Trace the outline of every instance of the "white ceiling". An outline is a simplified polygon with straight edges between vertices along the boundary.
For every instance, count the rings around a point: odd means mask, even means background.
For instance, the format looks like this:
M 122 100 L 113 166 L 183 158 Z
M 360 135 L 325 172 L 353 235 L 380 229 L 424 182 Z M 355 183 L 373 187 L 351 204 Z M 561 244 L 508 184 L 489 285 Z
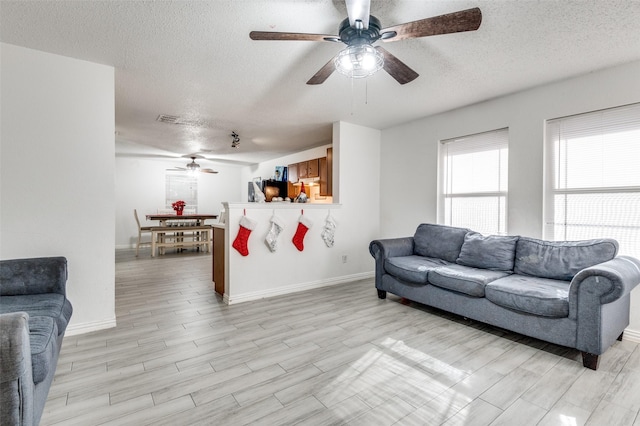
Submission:
M 386 43 L 384 47 L 420 74 L 417 80 L 402 86 L 383 71 L 363 80 L 351 80 L 335 72 L 323 85 L 309 86 L 304 83 L 342 48 L 342 44 L 298 41 L 251 41 L 250 30 L 337 34 L 339 22 L 347 16 L 343 0 L 102 1 L 0 1 L 0 38 L 3 42 L 103 64 L 115 66 L 117 153 L 133 156 L 179 156 L 201 151 L 206 158 L 225 162 L 254 163 L 331 142 L 331 123 L 340 120 L 379 129 L 568 77 L 640 59 L 640 0 L 480 0 L 422 0 L 372 1 L 371 14 L 379 18 L 383 27 L 479 6 L 484 18 L 478 31 Z M 159 114 L 176 115 L 199 125 L 173 125 L 155 121 Z M 231 148 L 231 130 L 240 134 L 240 148 Z

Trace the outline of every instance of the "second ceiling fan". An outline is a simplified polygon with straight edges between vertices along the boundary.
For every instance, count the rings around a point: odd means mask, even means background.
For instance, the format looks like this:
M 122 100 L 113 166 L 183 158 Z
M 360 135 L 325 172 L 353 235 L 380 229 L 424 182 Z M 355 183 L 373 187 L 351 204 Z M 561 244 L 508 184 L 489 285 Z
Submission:
M 205 158 L 197 155 L 192 154 L 190 155 L 182 156 L 185 158 L 189 158 L 193 161 L 187 164 L 185 168 L 181 167 L 175 167 L 172 169 L 168 169 L 170 170 L 183 171 L 198 172 L 214 174 L 218 174 L 218 171 L 208 168 L 201 168 L 200 164 L 196 163 L 195 160 L 197 158 Z
M 306 84 L 321 84 L 336 70 L 353 78 L 367 77 L 381 68 L 391 75 L 399 84 L 409 83 L 418 77 L 418 73 L 380 46 L 372 47 L 379 40 L 386 42 L 444 34 L 478 30 L 483 17 L 479 8 L 473 8 L 384 28 L 378 19 L 370 14 L 370 0 L 346 0 L 348 17 L 342 21 L 339 27 L 338 35 L 280 32 L 252 31 L 249 36 L 253 40 L 318 41 L 343 42 L 347 47 L 323 66 Z

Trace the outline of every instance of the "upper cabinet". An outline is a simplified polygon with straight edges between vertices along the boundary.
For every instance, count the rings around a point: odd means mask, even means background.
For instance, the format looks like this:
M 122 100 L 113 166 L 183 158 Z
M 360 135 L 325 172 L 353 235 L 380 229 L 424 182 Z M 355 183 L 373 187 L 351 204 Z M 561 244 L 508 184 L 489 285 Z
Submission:
M 312 159 L 314 160 L 309 160 L 307 163 L 307 177 L 310 178 L 319 177 L 319 159 Z
M 310 178 L 319 177 L 319 159 L 315 159 L 311 160 L 305 161 L 297 163 L 297 178 L 302 179 Z M 295 168 L 295 165 L 292 166 Z

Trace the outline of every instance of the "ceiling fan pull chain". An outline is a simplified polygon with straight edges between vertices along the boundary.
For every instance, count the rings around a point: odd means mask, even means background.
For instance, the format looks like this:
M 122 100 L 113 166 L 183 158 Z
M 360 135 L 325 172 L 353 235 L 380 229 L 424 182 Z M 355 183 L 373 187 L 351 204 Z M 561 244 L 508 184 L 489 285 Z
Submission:
M 368 80 L 365 80 L 365 105 L 368 105 Z
M 355 98 L 354 89 L 354 79 L 350 79 L 351 81 L 351 116 L 355 115 L 354 114 L 354 107 L 355 103 L 354 96 Z

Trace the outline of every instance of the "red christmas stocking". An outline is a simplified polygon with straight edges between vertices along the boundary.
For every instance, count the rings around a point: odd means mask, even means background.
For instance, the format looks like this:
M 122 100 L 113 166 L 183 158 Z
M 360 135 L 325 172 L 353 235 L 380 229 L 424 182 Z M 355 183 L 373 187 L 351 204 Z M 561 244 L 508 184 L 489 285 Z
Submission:
M 232 245 L 242 256 L 246 256 L 249 254 L 248 247 L 248 239 L 252 231 L 257 226 L 257 221 L 251 219 L 246 216 L 242 216 L 240 220 L 240 228 L 236 237 Z
M 292 241 L 296 248 L 300 251 L 304 251 L 304 238 L 308 230 L 313 224 L 313 222 L 307 218 L 301 215 L 298 221 L 297 229 Z

